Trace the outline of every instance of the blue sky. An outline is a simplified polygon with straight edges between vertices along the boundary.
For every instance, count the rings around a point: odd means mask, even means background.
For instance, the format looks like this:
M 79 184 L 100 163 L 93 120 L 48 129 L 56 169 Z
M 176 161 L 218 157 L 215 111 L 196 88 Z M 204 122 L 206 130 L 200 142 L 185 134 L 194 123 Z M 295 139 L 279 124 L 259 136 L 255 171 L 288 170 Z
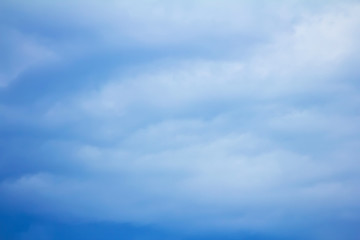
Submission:
M 56 1 L 18 1 L 2 0 L 0 7 L 0 239 L 28 240 L 57 239 L 356 239 L 360 236 L 360 82 L 360 5 L 358 1 L 308 1 L 292 0 L 266 1 L 198 0 L 194 1 L 166 0 L 105 1 L 95 0 Z

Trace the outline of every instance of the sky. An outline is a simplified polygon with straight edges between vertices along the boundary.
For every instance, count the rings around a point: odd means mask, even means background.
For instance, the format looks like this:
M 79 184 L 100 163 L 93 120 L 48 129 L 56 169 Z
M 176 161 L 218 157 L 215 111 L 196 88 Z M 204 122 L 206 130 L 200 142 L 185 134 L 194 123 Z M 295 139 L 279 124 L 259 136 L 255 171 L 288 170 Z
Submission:
M 360 24 L 360 2 L 353 0 L 280 0 L 276 1 L 254 0 L 111 0 L 107 1 L 93 0 L 54 1 L 36 0 L 1 0 L 0 8 L 0 239 L 9 240 L 101 240 L 105 239 L 158 240 L 262 240 L 266 239 L 355 240 L 360 238 Z

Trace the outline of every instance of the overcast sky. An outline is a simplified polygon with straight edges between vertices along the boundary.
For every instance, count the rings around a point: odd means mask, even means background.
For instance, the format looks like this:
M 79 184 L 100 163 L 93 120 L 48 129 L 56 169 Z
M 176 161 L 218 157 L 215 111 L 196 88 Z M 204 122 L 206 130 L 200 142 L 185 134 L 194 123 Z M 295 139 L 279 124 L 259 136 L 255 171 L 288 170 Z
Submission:
M 71 1 L 19 0 L 2 0 L 0 4 L 0 239 L 11 240 L 90 239 L 165 239 L 294 239 L 357 240 L 360 234 L 360 2 L 348 0 L 289 1 L 181 0 L 75 0 Z

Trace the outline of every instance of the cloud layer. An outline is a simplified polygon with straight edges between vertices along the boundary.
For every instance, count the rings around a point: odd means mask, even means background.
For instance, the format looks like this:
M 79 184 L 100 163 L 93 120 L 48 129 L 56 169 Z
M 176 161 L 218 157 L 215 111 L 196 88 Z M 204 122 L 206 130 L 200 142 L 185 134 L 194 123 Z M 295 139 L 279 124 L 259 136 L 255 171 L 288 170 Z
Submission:
M 0 47 L 6 54 L 0 58 L 0 91 L 1 211 L 25 213 L 64 221 L 128 223 L 138 225 L 153 225 L 161 228 L 195 233 L 230 232 L 240 231 L 295 238 L 320 239 L 355 239 L 359 232 L 353 226 L 359 223 L 360 100 L 358 79 L 360 6 L 356 1 L 321 1 L 314 3 L 303 1 L 282 1 L 272 4 L 261 1 L 138 1 L 106 2 L 77 0 L 72 2 L 6 1 L 2 3 L 1 31 L 7 35 L 0 43 Z

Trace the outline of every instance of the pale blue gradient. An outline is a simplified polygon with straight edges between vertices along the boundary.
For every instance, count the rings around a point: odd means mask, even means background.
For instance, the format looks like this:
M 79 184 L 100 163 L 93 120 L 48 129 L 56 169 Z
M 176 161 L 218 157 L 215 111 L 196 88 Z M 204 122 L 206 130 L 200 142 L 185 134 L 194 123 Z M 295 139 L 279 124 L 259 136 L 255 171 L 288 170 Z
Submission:
M 359 235 L 360 213 L 360 95 L 359 80 L 360 4 L 356 1 L 224 1 L 86 1 L 33 1 L 1 1 L 0 9 L 0 239 L 286 239 L 357 239 Z

